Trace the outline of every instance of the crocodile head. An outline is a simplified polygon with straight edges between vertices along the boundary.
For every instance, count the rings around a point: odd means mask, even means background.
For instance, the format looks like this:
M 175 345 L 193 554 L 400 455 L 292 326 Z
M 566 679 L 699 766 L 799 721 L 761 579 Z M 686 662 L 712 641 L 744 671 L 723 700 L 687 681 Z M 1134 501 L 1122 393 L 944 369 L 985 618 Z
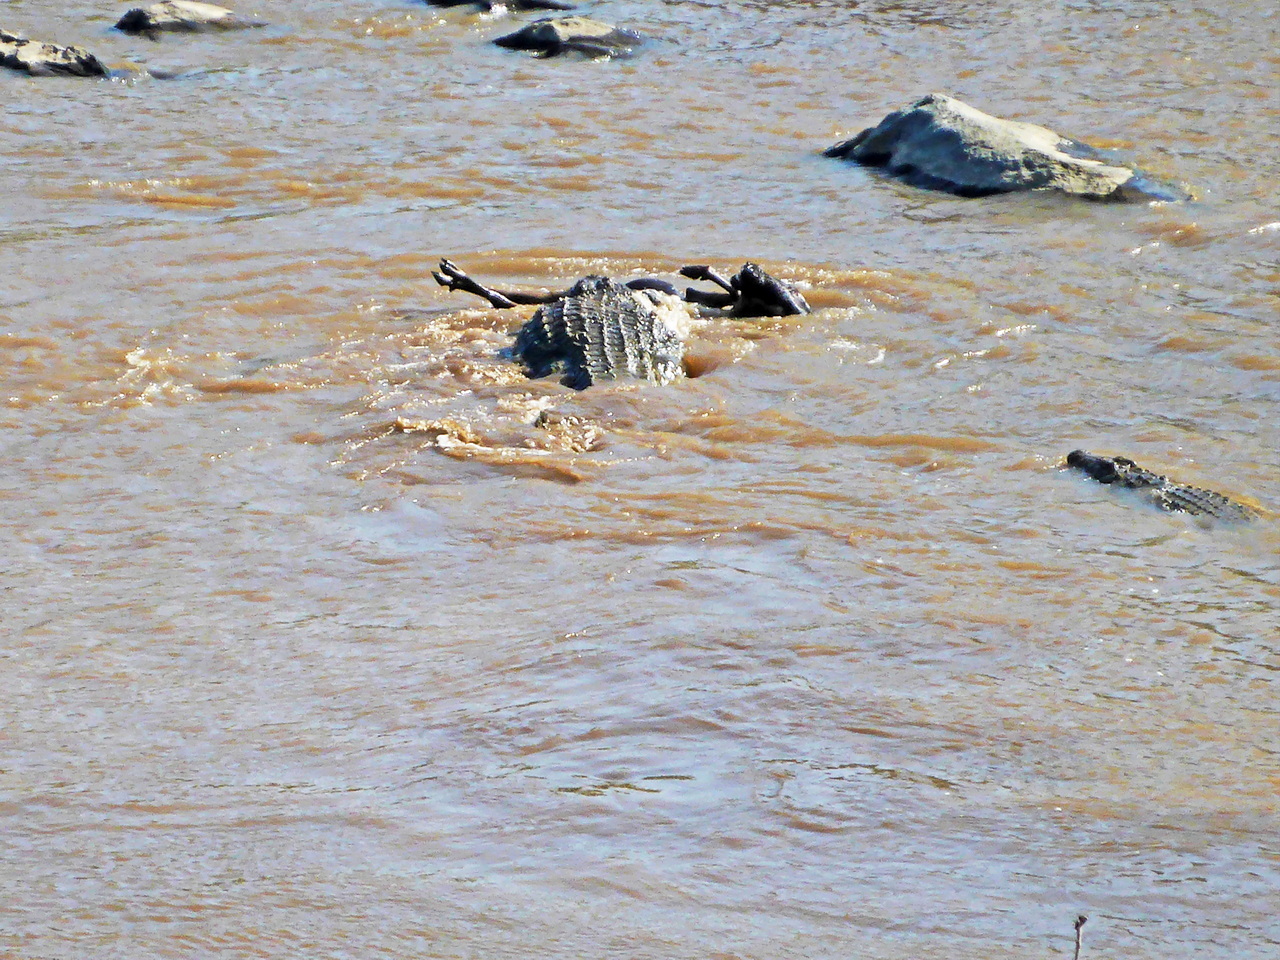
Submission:
M 1115 462 L 1112 458 L 1099 457 L 1077 449 L 1068 454 L 1067 461 L 1068 466 L 1075 467 L 1084 471 L 1097 481 L 1107 484 L 1113 483 L 1120 479 Z
M 1136 487 L 1152 485 L 1155 477 L 1128 458 L 1120 457 L 1105 457 L 1093 455 L 1081 450 L 1074 450 L 1067 457 L 1067 464 L 1082 470 L 1095 480 L 1105 484 L 1119 483 L 1126 486 Z

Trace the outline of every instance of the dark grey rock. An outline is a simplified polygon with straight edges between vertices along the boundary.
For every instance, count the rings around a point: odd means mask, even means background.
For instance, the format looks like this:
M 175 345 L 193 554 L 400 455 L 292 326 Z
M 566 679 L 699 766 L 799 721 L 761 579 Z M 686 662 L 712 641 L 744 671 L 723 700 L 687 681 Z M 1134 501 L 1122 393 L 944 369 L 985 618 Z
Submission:
M 105 76 L 108 72 L 106 68 L 95 56 L 81 48 L 73 46 L 60 46 L 19 37 L 0 30 L 0 66 L 37 76 L 44 75 Z
M 644 41 L 642 37 L 633 31 L 619 28 L 607 23 L 584 17 L 573 16 L 538 20 L 513 33 L 494 40 L 495 44 L 510 49 L 530 51 L 539 56 L 548 57 L 571 52 L 581 53 L 591 57 L 626 56 Z
M 1103 162 L 1092 148 L 1037 125 L 993 117 L 945 94 L 931 94 L 906 108 L 890 114 L 880 124 L 826 150 L 824 155 L 887 168 L 889 172 L 917 186 L 948 191 L 964 196 L 978 196 L 1015 191 L 1052 189 L 1093 199 L 1126 199 L 1132 192 L 1167 199 L 1184 199 L 1182 192 L 1166 190 L 1133 169 Z
M 635 290 L 604 277 L 590 276 L 578 281 L 562 298 L 542 306 L 518 333 L 513 353 L 525 363 L 531 377 L 559 374 L 564 384 L 580 390 L 602 381 L 629 377 L 666 385 L 683 374 L 684 343 L 678 325 L 682 316 L 672 316 L 673 311 L 688 319 L 682 304 L 668 294 L 650 290 Z
M 1127 458 L 1097 456 L 1076 449 L 1067 456 L 1067 465 L 1081 470 L 1099 482 L 1139 491 L 1146 498 L 1162 510 L 1184 512 L 1230 522 L 1248 522 L 1255 518 L 1254 512 L 1219 493 L 1177 482 L 1143 468 Z
M 426 0 L 428 5 L 446 8 L 465 6 L 477 8 L 482 12 L 491 13 L 504 9 L 516 12 L 523 12 L 539 10 L 552 11 L 565 11 L 575 9 L 575 5 L 564 0 Z
M 146 8 L 134 8 L 125 13 L 115 25 L 116 29 L 130 34 L 152 34 L 160 32 L 193 32 L 231 30 L 265 26 L 264 21 L 243 17 L 228 9 L 216 5 L 188 0 L 164 0 Z

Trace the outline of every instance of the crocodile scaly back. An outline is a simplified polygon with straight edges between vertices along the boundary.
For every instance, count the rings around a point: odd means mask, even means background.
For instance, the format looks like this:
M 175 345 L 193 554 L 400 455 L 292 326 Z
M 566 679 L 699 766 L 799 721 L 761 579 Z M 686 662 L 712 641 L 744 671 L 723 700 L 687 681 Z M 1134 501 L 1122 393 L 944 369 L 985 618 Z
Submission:
M 1162 477 L 1164 484 L 1153 489 L 1152 498 L 1162 509 L 1212 517 L 1226 522 L 1247 522 L 1254 519 L 1254 513 L 1247 508 L 1214 491 L 1171 481 Z
M 513 352 L 523 360 L 534 378 L 560 372 L 564 384 L 580 390 L 601 381 L 629 377 L 666 385 L 681 375 L 684 345 L 677 331 L 664 319 L 645 293 L 634 291 L 607 278 L 591 276 L 577 282 L 562 299 L 541 307 L 519 332 Z

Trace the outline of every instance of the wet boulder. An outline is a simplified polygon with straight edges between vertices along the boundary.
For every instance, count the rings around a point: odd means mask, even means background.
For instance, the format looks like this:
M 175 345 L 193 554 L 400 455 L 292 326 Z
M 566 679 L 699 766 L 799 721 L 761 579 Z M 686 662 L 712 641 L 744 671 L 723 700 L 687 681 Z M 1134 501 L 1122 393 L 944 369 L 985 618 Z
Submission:
M 81 48 L 73 46 L 60 46 L 15 36 L 0 29 L 0 66 L 37 76 L 42 75 L 105 76 L 108 72 L 105 66 L 92 54 Z
M 446 8 L 466 6 L 477 8 L 483 13 L 493 13 L 505 10 L 524 12 L 537 10 L 548 11 L 565 11 L 574 9 L 576 5 L 562 0 L 426 0 L 428 5 Z
M 1093 199 L 1125 199 L 1134 192 L 1166 197 L 1136 170 L 1104 162 L 1092 148 L 1038 125 L 993 117 L 950 96 L 934 93 L 886 117 L 882 122 L 826 150 L 824 155 L 884 168 L 914 185 L 973 197 L 1015 191 L 1052 189 Z
M 625 56 L 643 42 L 639 34 L 604 22 L 584 17 L 573 16 L 538 20 L 511 34 L 495 39 L 494 43 L 504 48 L 534 52 L 536 56 L 547 57 L 573 52 L 593 57 Z
M 230 30 L 264 26 L 265 22 L 241 16 L 228 9 L 216 5 L 185 0 L 164 0 L 146 8 L 134 8 L 125 13 L 115 25 L 116 29 L 129 34 L 152 34 L 160 32 L 192 32 Z

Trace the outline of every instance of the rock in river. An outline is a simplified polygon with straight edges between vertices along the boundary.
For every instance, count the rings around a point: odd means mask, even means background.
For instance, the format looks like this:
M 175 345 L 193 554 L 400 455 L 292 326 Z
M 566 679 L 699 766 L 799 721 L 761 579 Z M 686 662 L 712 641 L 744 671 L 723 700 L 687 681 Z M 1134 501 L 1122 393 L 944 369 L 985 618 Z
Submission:
M 570 52 L 582 53 L 592 57 L 624 56 L 643 42 L 639 34 L 604 22 L 584 17 L 572 16 L 537 20 L 514 33 L 496 39 L 494 43 L 505 48 L 531 51 L 539 56 L 548 57 Z
M 163 0 L 146 8 L 134 8 L 125 13 L 115 25 L 122 32 L 136 34 L 150 34 L 164 31 L 177 32 L 191 32 L 240 29 L 264 26 L 265 22 L 241 16 L 228 9 L 216 5 L 185 0 Z
M 449 8 L 464 6 L 477 7 L 481 12 L 494 13 L 504 9 L 519 12 L 538 10 L 547 10 L 564 11 L 574 9 L 575 4 L 562 0 L 426 0 L 428 5 Z
M 1130 192 L 1144 193 L 1164 199 L 1180 199 L 1131 168 L 1106 163 L 1089 147 L 1041 126 L 993 117 L 949 96 L 935 93 L 887 116 L 880 124 L 826 150 L 824 155 L 883 167 L 915 186 L 949 191 L 966 197 L 1016 191 L 1053 189 L 1093 199 L 1127 199 Z
M 0 65 L 34 75 L 106 76 L 107 70 L 95 56 L 81 48 L 73 46 L 64 47 L 15 36 L 0 29 Z

